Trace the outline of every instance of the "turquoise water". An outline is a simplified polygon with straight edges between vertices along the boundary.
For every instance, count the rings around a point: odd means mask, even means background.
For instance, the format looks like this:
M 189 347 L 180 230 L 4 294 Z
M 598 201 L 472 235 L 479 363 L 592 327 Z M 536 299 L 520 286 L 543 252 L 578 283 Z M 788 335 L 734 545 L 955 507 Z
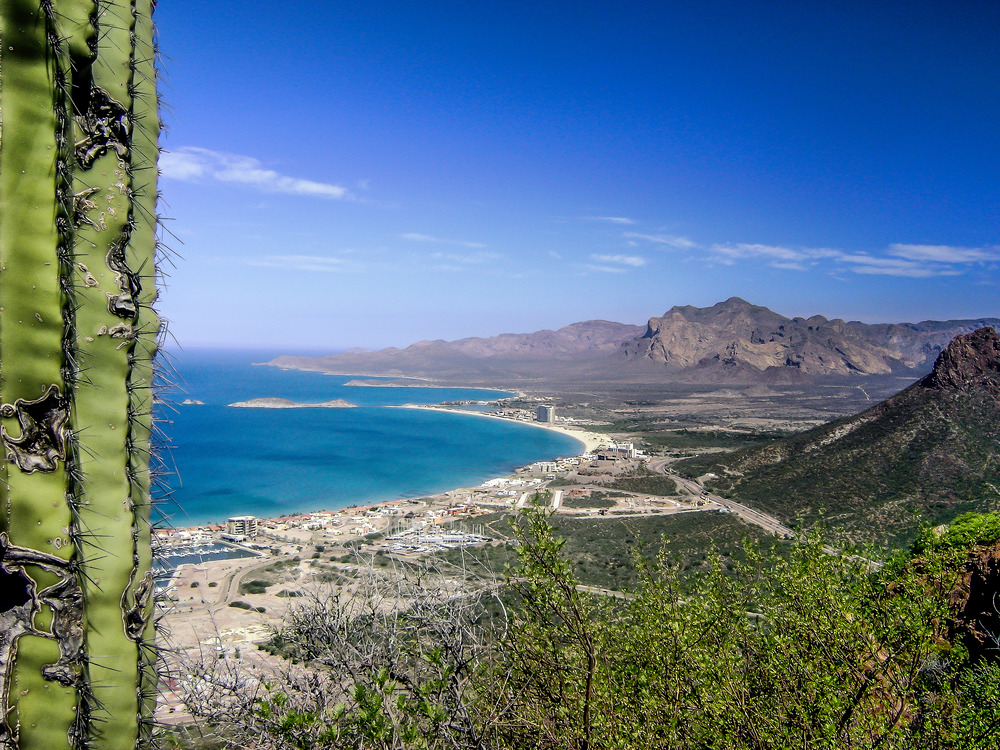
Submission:
M 510 394 L 501 391 L 443 388 L 375 388 L 344 386 L 351 378 L 252 365 L 273 357 L 275 353 L 187 351 L 172 358 L 182 383 L 168 395 L 175 405 L 159 407 L 160 424 L 172 447 L 165 459 L 177 474 L 169 479 L 173 499 L 162 504 L 161 511 L 176 526 L 223 521 L 231 515 L 248 514 L 267 517 L 420 496 L 476 484 L 532 462 L 577 454 L 582 449 L 579 441 L 551 431 L 474 416 L 389 407 L 410 403 L 431 404 L 446 401 L 495 398 Z M 301 402 L 319 402 L 341 398 L 359 406 L 351 409 L 259 409 L 227 407 L 228 403 L 263 397 L 279 397 Z M 179 405 L 185 398 L 203 401 L 205 405 Z

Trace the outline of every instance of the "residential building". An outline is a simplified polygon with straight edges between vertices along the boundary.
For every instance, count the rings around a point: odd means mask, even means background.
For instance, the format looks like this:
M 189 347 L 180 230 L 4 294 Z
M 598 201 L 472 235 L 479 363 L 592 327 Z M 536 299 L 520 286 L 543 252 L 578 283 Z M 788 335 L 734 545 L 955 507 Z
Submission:
M 254 516 L 248 515 L 229 518 L 227 522 L 227 531 L 230 536 L 249 538 L 255 537 L 258 533 L 259 519 Z

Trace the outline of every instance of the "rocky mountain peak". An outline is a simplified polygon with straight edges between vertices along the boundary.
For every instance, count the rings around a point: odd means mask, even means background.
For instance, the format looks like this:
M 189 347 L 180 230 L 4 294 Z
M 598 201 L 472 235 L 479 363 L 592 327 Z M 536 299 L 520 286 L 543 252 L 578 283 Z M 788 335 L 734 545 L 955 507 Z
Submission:
M 1000 393 L 1000 337 L 993 327 L 984 327 L 963 335 L 956 336 L 952 341 L 939 355 L 930 374 L 925 380 L 925 385 L 933 388 L 967 390 L 971 388 L 983 388 L 994 393 Z
M 741 297 L 733 296 L 717 305 L 721 307 L 736 308 L 751 308 L 756 306 Z

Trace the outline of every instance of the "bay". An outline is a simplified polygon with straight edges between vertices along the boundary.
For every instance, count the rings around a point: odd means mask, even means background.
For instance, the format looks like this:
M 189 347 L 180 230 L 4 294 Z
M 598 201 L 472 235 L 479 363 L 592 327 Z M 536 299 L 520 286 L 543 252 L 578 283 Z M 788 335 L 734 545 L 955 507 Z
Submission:
M 253 365 L 276 356 L 276 352 L 195 350 L 172 354 L 176 385 L 169 389 L 165 404 L 157 405 L 157 418 L 171 448 L 165 453 L 171 497 L 158 510 L 175 527 L 222 521 L 233 515 L 249 514 L 268 517 L 422 496 L 480 483 L 535 461 L 579 454 L 582 443 L 559 433 L 497 419 L 397 407 L 406 404 L 435 404 L 443 401 L 496 399 L 510 393 L 459 388 L 361 387 L 344 385 L 355 378 Z M 229 403 L 273 396 L 308 404 L 343 398 L 358 408 L 330 409 L 269 409 L 229 407 Z M 198 405 L 180 405 L 186 399 L 205 402 Z

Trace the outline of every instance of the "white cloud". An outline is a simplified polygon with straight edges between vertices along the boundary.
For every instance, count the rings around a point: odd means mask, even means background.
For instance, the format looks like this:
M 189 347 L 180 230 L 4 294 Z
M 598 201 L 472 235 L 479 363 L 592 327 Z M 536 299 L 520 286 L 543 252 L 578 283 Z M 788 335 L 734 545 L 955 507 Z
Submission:
M 603 266 L 599 265 L 588 264 L 583 267 L 584 269 L 589 271 L 601 273 L 615 273 L 620 274 L 625 272 L 625 269 L 621 267 Z
M 161 172 L 164 177 L 191 182 L 207 180 L 247 185 L 267 193 L 279 193 L 331 199 L 344 199 L 352 197 L 350 192 L 342 186 L 288 176 L 267 168 L 258 159 L 248 156 L 219 152 L 197 147 L 184 147 L 170 151 L 165 151 L 161 154 L 159 162 Z
M 821 248 L 792 248 L 788 247 L 746 243 L 735 244 L 716 244 L 709 249 L 718 259 L 731 264 L 739 260 L 747 259 L 764 260 L 774 267 L 785 268 L 791 268 L 795 270 L 805 270 L 819 259 L 837 257 L 842 253 L 838 251 Z
M 430 257 L 435 260 L 441 261 L 447 263 L 449 268 L 454 270 L 458 267 L 474 265 L 480 265 L 498 260 L 504 256 L 497 253 L 489 252 L 482 252 L 463 254 L 453 253 L 435 252 Z
M 261 258 L 247 260 L 250 265 L 260 267 L 277 268 L 300 271 L 335 273 L 351 272 L 359 269 L 359 264 L 344 259 L 324 256 L 296 255 L 272 255 Z
M 600 221 L 623 225 L 632 225 L 636 223 L 635 220 L 626 217 L 604 216 L 584 216 L 583 219 L 591 221 Z
M 1000 253 L 993 249 L 963 247 L 940 245 L 923 245 L 894 243 L 889 246 L 887 256 L 878 256 L 865 253 L 842 254 L 836 259 L 851 265 L 854 273 L 888 275 L 915 278 L 924 278 L 940 276 L 956 276 L 966 272 L 968 266 L 1000 261 Z
M 1000 246 L 974 248 L 944 245 L 928 245 L 892 243 L 882 253 L 848 252 L 832 248 L 798 247 L 752 243 L 718 243 L 704 248 L 707 259 L 719 264 L 731 266 L 744 262 L 757 262 L 781 270 L 807 271 L 822 267 L 826 273 L 835 273 L 838 268 L 865 275 L 885 275 L 912 278 L 961 275 L 976 265 L 1000 263 Z M 623 236 L 629 239 L 668 245 L 684 249 L 698 249 L 704 247 L 685 237 L 666 235 L 625 232 Z M 600 260 L 611 261 L 612 256 L 601 256 Z
M 969 248 L 939 245 L 922 245 L 894 243 L 890 245 L 889 253 L 894 256 L 914 261 L 925 261 L 937 263 L 960 264 L 976 263 L 1000 261 L 1000 252 L 978 248 Z
M 864 254 L 845 254 L 837 259 L 854 266 L 850 269 L 855 273 L 869 275 L 886 275 L 911 278 L 924 278 L 936 276 L 953 276 L 962 273 L 949 267 L 936 264 L 929 264 L 908 260 L 896 258 L 877 257 Z
M 405 233 L 398 236 L 402 239 L 413 242 L 439 244 L 459 246 L 474 249 L 481 249 L 486 247 L 484 243 L 443 239 L 419 233 Z
M 718 262 L 729 265 L 746 260 L 765 262 L 772 267 L 786 270 L 807 271 L 817 266 L 821 261 L 828 260 L 844 264 L 854 273 L 866 275 L 885 275 L 912 278 L 959 275 L 960 271 L 936 261 L 948 257 L 954 259 L 960 257 L 959 253 L 945 253 L 956 248 L 923 248 L 919 246 L 891 245 L 889 256 L 852 253 L 826 248 L 791 247 L 744 243 L 724 245 L 714 245 L 709 249 Z M 914 257 L 902 257 L 904 252 Z
M 808 270 L 808 266 L 801 263 L 790 261 L 785 262 L 779 261 L 774 261 L 769 264 L 771 267 L 779 269 L 804 271 Z
M 685 237 L 665 234 L 648 234 L 632 232 L 625 232 L 624 238 L 642 240 L 656 244 L 661 244 L 680 249 L 692 249 L 700 247 L 697 243 Z
M 609 263 L 627 265 L 625 266 L 639 267 L 645 265 L 647 261 L 643 258 L 638 256 L 616 255 L 609 255 L 591 254 L 591 259 L 601 263 Z

